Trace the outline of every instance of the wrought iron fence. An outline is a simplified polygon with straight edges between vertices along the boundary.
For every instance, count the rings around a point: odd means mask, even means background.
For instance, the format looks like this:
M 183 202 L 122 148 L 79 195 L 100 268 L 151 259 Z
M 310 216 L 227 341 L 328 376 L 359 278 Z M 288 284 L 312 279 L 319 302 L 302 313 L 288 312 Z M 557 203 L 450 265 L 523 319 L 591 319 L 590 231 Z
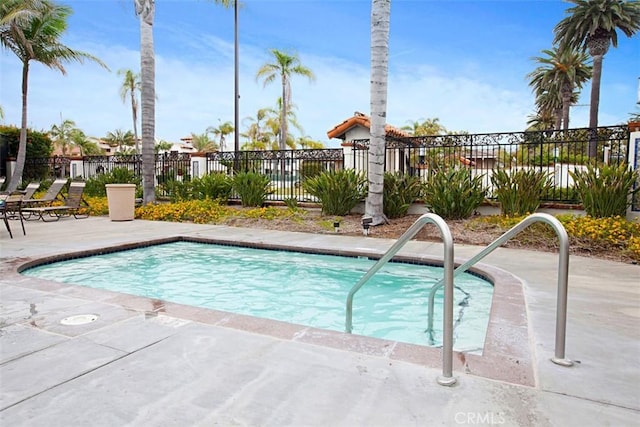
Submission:
M 90 178 L 102 173 L 108 173 L 117 168 L 124 168 L 130 170 L 137 176 L 141 176 L 142 164 L 140 155 L 115 155 L 113 156 L 85 156 L 82 158 L 83 162 L 83 177 Z
M 164 197 L 168 196 L 165 184 L 170 181 L 187 181 L 191 180 L 191 156 L 187 153 L 173 153 L 155 154 L 155 163 L 156 191 L 158 197 Z M 83 176 L 87 179 L 91 178 L 101 173 L 107 173 L 116 168 L 125 168 L 131 171 L 138 177 L 142 178 L 142 160 L 141 155 L 116 155 L 114 156 L 87 156 L 83 157 Z
M 23 174 L 23 181 L 25 182 L 36 181 L 66 177 L 71 173 L 70 166 L 71 161 L 67 157 L 61 156 L 54 156 L 46 158 L 29 158 L 25 159 L 25 164 Z
M 299 201 L 316 201 L 311 195 L 305 193 L 302 183 L 305 179 L 315 176 L 325 171 L 342 169 L 344 165 L 343 149 L 306 149 L 302 150 L 247 151 L 233 152 L 215 152 L 206 154 L 206 169 L 207 173 L 220 172 L 232 175 L 237 172 L 254 172 L 266 176 L 271 180 L 273 192 L 268 198 L 272 200 L 282 201 L 288 199 L 295 199 Z
M 454 167 L 470 168 L 473 176 L 481 176 L 485 185 L 490 189 L 489 198 L 493 198 L 491 177 L 495 169 L 528 169 L 547 172 L 552 180 L 552 188 L 544 199 L 548 202 L 578 203 L 570 172 L 585 169 L 587 164 L 594 162 L 616 164 L 627 162 L 629 146 L 629 130 L 627 126 L 599 127 L 596 132 L 588 129 L 573 129 L 565 131 L 522 132 L 425 136 L 387 139 L 385 153 L 384 171 L 409 174 L 420 177 L 423 182 L 436 171 Z M 230 176 L 238 172 L 252 171 L 270 177 L 274 194 L 269 195 L 269 200 L 280 201 L 294 198 L 299 201 L 314 201 L 313 197 L 305 193 L 302 184 L 305 179 L 325 171 L 350 168 L 367 173 L 369 139 L 348 141 L 344 148 L 328 149 L 223 152 L 206 153 L 206 157 L 193 157 L 187 153 L 169 153 L 156 155 L 156 196 L 168 197 L 166 183 L 172 181 L 188 181 L 205 173 L 220 172 Z M 142 176 L 142 164 L 140 155 L 117 155 L 113 156 L 84 156 L 80 166 L 66 158 L 29 159 L 25 165 L 25 179 L 40 179 L 45 177 L 78 176 L 88 179 L 100 173 L 109 172 L 117 167 L 124 167 Z M 597 156 L 594 160 L 588 156 L 590 140 L 595 143 Z M 634 210 L 640 210 L 640 191 L 635 194 L 633 201 Z M 640 165 L 640 153 L 635 153 L 636 163 Z
M 386 143 L 384 167 L 386 171 L 405 173 L 420 177 L 423 182 L 436 171 L 454 167 L 465 167 L 471 169 L 473 176 L 482 176 L 483 182 L 489 189 L 489 197 L 493 199 L 491 176 L 495 169 L 530 169 L 548 173 L 553 186 L 545 197 L 545 201 L 578 203 L 570 172 L 586 169 L 586 165 L 595 161 L 613 164 L 626 163 L 629 144 L 629 131 L 627 126 L 599 127 L 595 132 L 588 129 L 573 129 L 566 131 L 554 131 L 424 136 L 404 138 L 389 138 Z M 346 166 L 367 173 L 369 139 L 351 141 L 351 152 L 344 157 Z M 597 156 L 594 160 L 588 156 L 590 140 L 597 145 Z

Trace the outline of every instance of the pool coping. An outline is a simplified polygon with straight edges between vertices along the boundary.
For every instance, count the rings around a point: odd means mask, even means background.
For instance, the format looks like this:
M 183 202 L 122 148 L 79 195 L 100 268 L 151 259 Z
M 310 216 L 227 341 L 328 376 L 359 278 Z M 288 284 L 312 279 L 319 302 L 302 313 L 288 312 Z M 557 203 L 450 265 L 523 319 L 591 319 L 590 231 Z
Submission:
M 20 272 L 32 266 L 54 261 L 178 241 L 190 241 L 312 253 L 321 253 L 343 256 L 364 256 L 377 259 L 383 255 L 377 251 L 331 248 L 312 248 L 291 243 L 285 245 L 227 239 L 195 237 L 187 235 L 176 235 L 158 239 L 149 239 L 97 248 L 56 254 L 42 257 L 15 258 L 3 268 L 3 278 L 13 281 L 15 285 L 52 293 L 115 305 L 147 317 L 162 315 L 215 326 L 240 330 L 290 341 L 322 346 L 385 358 L 391 362 L 401 361 L 438 369 L 442 368 L 442 354 L 441 349 L 316 328 L 273 320 L 174 303 L 126 294 L 30 277 L 26 280 Z M 482 355 L 455 351 L 453 367 L 455 374 L 465 374 L 527 386 L 536 386 L 530 335 L 522 281 L 509 272 L 486 264 L 479 263 L 468 271 L 486 278 L 494 284 L 494 290 L 490 316 Z M 443 266 L 442 258 L 430 256 L 396 255 L 394 260 Z M 458 265 L 466 261 L 456 259 L 454 264 Z

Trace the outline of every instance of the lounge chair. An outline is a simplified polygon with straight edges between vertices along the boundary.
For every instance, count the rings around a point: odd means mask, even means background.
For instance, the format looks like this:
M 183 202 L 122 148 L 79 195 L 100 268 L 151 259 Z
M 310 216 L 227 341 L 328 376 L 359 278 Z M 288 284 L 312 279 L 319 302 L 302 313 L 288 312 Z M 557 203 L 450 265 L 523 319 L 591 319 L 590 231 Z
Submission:
M 62 191 L 67 182 L 67 179 L 56 179 L 51 185 L 45 194 L 42 198 L 24 198 L 22 201 L 22 205 L 23 209 L 36 207 L 51 206 L 55 201 L 60 200 L 59 198 Z M 33 215 L 29 212 L 23 212 L 25 215 L 25 219 L 29 219 Z
M 20 192 L 13 192 L 0 201 L 0 214 L 1 214 L 6 227 L 11 239 L 13 238 L 12 232 L 9 223 L 9 219 L 20 219 L 21 224 L 23 232 L 23 235 L 26 235 L 24 224 L 21 213 L 21 203 L 24 195 Z
M 84 201 L 83 196 L 85 186 L 85 182 L 71 182 L 69 188 L 68 193 L 62 206 L 48 206 L 25 208 L 22 209 L 23 215 L 24 213 L 37 215 L 37 219 L 41 219 L 46 222 L 52 221 L 56 221 L 62 217 L 74 215 L 72 216 L 77 219 L 88 217 L 88 214 L 83 212 L 89 205 Z
M 38 182 L 30 182 L 25 189 L 21 191 L 22 194 L 24 199 L 28 199 L 32 198 L 34 194 L 38 189 L 40 187 L 40 183 Z

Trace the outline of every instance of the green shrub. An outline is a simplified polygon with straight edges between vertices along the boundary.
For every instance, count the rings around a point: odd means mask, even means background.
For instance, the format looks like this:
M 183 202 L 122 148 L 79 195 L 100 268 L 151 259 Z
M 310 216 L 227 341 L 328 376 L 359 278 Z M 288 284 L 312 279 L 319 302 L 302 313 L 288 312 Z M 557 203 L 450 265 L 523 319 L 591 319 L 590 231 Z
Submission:
M 141 184 L 141 178 L 135 175 L 133 171 L 124 167 L 117 167 L 108 172 L 97 175 L 87 180 L 85 188 L 85 194 L 89 196 L 98 197 L 106 197 L 106 184 L 134 184 L 137 186 L 136 191 L 136 196 L 140 196 L 142 191 Z
M 191 199 L 203 200 L 206 199 L 217 200 L 223 203 L 226 203 L 231 194 L 232 188 L 232 184 L 230 178 L 223 173 L 215 172 L 205 175 L 200 178 L 194 178 L 191 182 Z
M 493 170 L 491 180 L 495 188 L 494 194 L 501 206 L 501 214 L 509 216 L 520 216 L 535 212 L 538 208 L 543 197 L 552 185 L 548 173 L 543 171 L 527 170 L 522 169 L 512 172 L 503 169 Z
M 238 195 L 243 206 L 248 207 L 259 207 L 263 205 L 268 195 L 273 193 L 271 186 L 271 180 L 267 177 L 257 173 L 251 172 L 240 172 L 233 177 L 232 182 L 232 188 Z
M 367 190 L 367 180 L 362 173 L 357 173 L 352 169 L 347 170 L 343 170 L 324 172 L 303 182 L 303 189 L 310 194 L 318 198 L 322 207 L 322 213 L 328 215 L 346 215 L 366 196 Z
M 546 192 L 546 193 L 542 198 L 542 200 L 557 201 L 565 201 L 569 203 L 580 203 L 579 196 L 574 186 L 564 187 L 566 188 L 551 186 Z
M 586 213 L 590 216 L 596 218 L 619 216 L 624 217 L 630 202 L 630 195 L 633 194 L 632 188 L 638 177 L 638 171 L 630 170 L 627 164 L 621 164 L 617 166 L 603 165 L 599 169 L 587 164 L 587 171 L 569 172 L 575 182 L 575 186 Z
M 34 162 L 31 160 L 40 159 L 48 159 L 51 155 L 53 151 L 53 144 L 47 133 L 33 130 L 27 128 L 27 141 L 25 157 L 25 165 L 22 178 L 25 185 L 32 181 L 38 181 L 49 177 L 54 173 L 50 169 L 48 163 Z M 0 126 L 0 145 L 6 148 L 8 157 L 17 157 L 20 129 L 14 126 Z
M 192 199 L 193 185 L 191 181 L 181 181 L 173 179 L 163 181 L 165 182 L 161 184 L 164 194 L 174 203 L 182 201 L 187 201 Z
M 320 161 L 308 160 L 302 160 L 300 168 L 300 174 L 303 180 L 317 176 L 324 171 L 324 162 Z
M 406 215 L 409 208 L 413 202 L 419 198 L 421 190 L 421 185 L 419 177 L 405 174 L 399 172 L 394 174 L 385 171 L 384 177 L 383 198 L 383 210 L 385 215 L 389 218 L 398 218 Z
M 293 197 L 291 198 L 285 198 L 284 201 L 285 204 L 290 210 L 295 211 L 298 209 L 298 202 L 297 198 Z
M 423 186 L 423 199 L 426 206 L 434 213 L 446 219 L 462 219 L 469 218 L 483 201 L 487 192 L 482 183 L 482 176 L 472 177 L 470 170 L 463 168 L 458 169 L 451 169 L 444 171 L 439 171 L 430 176 L 426 183 Z

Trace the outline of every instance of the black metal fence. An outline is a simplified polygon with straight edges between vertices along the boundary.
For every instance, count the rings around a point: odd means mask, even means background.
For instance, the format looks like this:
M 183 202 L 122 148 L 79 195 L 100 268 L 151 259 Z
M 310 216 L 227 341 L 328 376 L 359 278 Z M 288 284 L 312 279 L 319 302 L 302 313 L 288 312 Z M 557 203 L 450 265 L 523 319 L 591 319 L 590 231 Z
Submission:
M 157 183 L 157 196 L 162 197 L 170 196 L 166 192 L 166 188 L 163 184 L 167 182 L 176 180 L 189 181 L 192 173 L 191 164 L 191 155 L 187 153 L 173 153 L 156 154 L 155 159 L 155 175 Z M 83 172 L 82 176 L 86 178 L 90 178 L 98 174 L 111 172 L 114 168 L 125 168 L 131 170 L 137 177 L 142 177 L 142 160 L 141 155 L 117 155 L 113 156 L 86 156 L 82 158 Z M 74 174 L 70 176 L 78 176 Z
M 246 172 L 254 172 L 266 176 L 271 180 L 273 192 L 269 197 L 270 200 L 278 200 L 295 199 L 299 201 L 314 201 L 313 197 L 305 193 L 301 184 L 304 179 L 318 174 L 325 171 L 342 169 L 344 164 L 343 149 L 307 149 L 301 150 L 248 151 L 232 152 L 215 152 L 206 154 L 206 172 L 221 172 L 230 175 L 235 171 Z
M 388 138 L 385 151 L 385 171 L 411 174 L 425 181 L 436 171 L 454 167 L 465 167 L 471 170 L 473 176 L 481 176 L 485 185 L 491 190 L 491 176 L 495 169 L 528 169 L 547 172 L 551 178 L 553 186 L 545 200 L 551 202 L 578 202 L 570 172 L 585 169 L 587 164 L 600 163 L 618 164 L 629 159 L 629 130 L 627 126 L 599 127 L 595 132 L 588 129 L 573 129 L 566 131 L 521 132 Z M 187 153 L 169 153 L 156 155 L 157 197 L 167 196 L 164 183 L 175 180 L 186 181 L 206 173 L 219 172 L 231 175 L 238 171 L 252 171 L 270 177 L 274 191 L 269 199 L 281 201 L 294 198 L 300 201 L 313 201 L 312 197 L 305 193 L 301 184 L 304 179 L 324 171 L 346 168 L 367 173 L 369 140 L 348 141 L 344 148 L 326 149 L 223 152 L 206 153 L 205 157 L 197 157 Z M 80 164 L 61 157 L 46 159 L 29 159 L 24 170 L 38 170 L 41 178 L 47 170 L 49 176 L 82 176 L 85 180 L 118 167 L 125 167 L 141 177 L 142 165 L 140 155 L 85 156 Z M 638 191 L 634 198 L 634 210 L 640 210 L 640 195 Z M 588 156 L 590 142 L 598 156 L 594 159 Z M 640 153 L 635 153 L 636 163 L 640 165 Z
M 70 166 L 71 162 L 70 159 L 64 156 L 51 156 L 53 157 L 41 158 L 29 158 L 25 160 L 25 165 L 23 173 L 23 181 L 27 182 L 38 181 L 44 179 L 50 179 L 61 178 L 70 176 L 71 170 Z
M 490 189 L 489 197 L 493 198 L 491 180 L 492 172 L 496 169 L 530 169 L 548 173 L 552 181 L 552 189 L 544 199 L 548 202 L 579 202 L 569 172 L 584 170 L 588 164 L 600 163 L 617 164 L 627 161 L 629 146 L 629 128 L 625 126 L 601 127 L 594 131 L 587 129 L 573 129 L 566 131 L 523 132 L 426 136 L 387 139 L 385 153 L 385 171 L 396 171 L 420 177 L 423 182 L 436 171 L 454 167 L 466 167 L 472 171 L 472 176 L 482 176 L 484 184 Z M 345 158 L 345 167 L 367 171 L 367 160 L 369 139 L 352 141 L 352 153 Z M 590 143 L 596 147 L 597 156 L 593 159 L 588 156 Z

